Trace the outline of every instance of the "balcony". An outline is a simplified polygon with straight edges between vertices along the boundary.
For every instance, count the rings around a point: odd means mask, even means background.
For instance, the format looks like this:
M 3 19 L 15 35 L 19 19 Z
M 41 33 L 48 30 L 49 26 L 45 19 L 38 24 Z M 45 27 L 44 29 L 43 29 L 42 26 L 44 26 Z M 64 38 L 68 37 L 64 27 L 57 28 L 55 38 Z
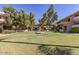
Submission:
M 74 27 L 79 27 L 79 24 L 75 25 L 72 25 L 72 29 Z

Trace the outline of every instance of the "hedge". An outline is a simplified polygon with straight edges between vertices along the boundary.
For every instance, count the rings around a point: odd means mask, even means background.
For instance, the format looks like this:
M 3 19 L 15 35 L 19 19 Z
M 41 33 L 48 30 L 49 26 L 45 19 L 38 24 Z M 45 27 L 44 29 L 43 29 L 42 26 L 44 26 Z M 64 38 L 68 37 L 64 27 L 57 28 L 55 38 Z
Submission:
M 73 27 L 75 28 L 72 28 L 70 32 L 75 33 L 79 33 L 79 28 L 77 27 Z

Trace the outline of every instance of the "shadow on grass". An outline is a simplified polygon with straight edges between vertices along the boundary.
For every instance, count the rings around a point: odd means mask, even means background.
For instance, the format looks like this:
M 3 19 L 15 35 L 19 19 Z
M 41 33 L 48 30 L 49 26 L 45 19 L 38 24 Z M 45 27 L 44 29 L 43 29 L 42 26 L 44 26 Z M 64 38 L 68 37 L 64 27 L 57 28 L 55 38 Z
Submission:
M 14 43 L 23 44 L 27 44 L 38 45 L 51 46 L 53 46 L 64 47 L 77 48 L 79 48 L 79 46 L 72 46 L 64 45 L 60 45 L 50 44 L 46 44 L 38 43 L 26 42 L 22 42 L 10 41 L 3 41 L 8 38 L 2 38 L 4 39 L 0 39 L 0 42 L 10 43 Z
M 0 38 L 0 41 L 8 39 L 6 38 Z
M 38 45 L 38 52 L 41 53 L 42 53 L 46 55 L 71 55 L 72 53 L 71 48 L 59 47 L 53 47 L 53 48 L 49 46 L 40 45 L 39 47 Z

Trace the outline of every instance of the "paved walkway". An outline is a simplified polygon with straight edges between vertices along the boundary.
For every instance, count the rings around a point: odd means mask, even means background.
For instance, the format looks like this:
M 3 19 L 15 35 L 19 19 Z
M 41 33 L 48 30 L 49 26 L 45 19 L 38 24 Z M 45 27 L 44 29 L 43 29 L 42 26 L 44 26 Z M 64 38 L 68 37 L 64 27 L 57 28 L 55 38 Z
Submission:
M 6 36 L 11 34 L 0 34 L 0 37 Z

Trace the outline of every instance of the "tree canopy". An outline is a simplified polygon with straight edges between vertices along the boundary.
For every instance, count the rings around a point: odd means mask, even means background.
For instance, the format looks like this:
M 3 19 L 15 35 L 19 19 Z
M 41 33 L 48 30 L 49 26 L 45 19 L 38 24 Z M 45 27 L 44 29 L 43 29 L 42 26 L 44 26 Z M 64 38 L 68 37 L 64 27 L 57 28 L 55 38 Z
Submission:
M 19 29 L 26 29 L 30 28 L 30 30 L 33 30 L 33 28 L 35 24 L 35 14 L 32 12 L 31 12 L 28 14 L 22 9 L 19 11 L 16 9 L 12 7 L 10 7 L 4 6 L 2 10 L 7 14 L 5 14 L 6 22 L 6 26 L 9 26 L 6 28 L 14 29 L 12 28 Z M 50 5 L 49 9 L 45 12 L 40 20 L 39 19 L 40 26 L 47 25 L 49 26 L 50 25 L 55 21 L 56 21 L 58 17 L 57 12 L 55 12 L 53 5 Z
M 40 25 L 45 25 L 43 24 L 48 25 L 50 26 L 53 22 L 54 24 L 54 20 L 55 22 L 58 18 L 57 12 L 55 12 L 53 5 L 50 5 L 49 9 L 43 14 L 43 16 L 39 21 Z

